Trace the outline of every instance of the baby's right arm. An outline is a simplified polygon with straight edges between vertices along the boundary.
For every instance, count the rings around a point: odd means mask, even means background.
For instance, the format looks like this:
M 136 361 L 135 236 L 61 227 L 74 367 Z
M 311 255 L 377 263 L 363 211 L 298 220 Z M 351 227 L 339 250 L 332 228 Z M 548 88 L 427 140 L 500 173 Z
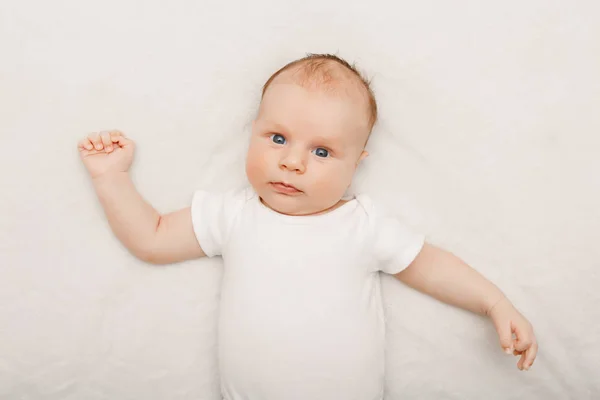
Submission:
M 167 264 L 201 257 L 205 255 L 196 238 L 192 224 L 190 207 L 163 216 L 143 199 L 134 186 L 128 172 L 133 159 L 134 143 L 118 131 L 106 131 L 89 135 L 80 141 L 78 147 L 82 161 L 90 174 L 94 187 L 112 230 L 116 236 L 132 254 L 144 261 L 155 264 Z

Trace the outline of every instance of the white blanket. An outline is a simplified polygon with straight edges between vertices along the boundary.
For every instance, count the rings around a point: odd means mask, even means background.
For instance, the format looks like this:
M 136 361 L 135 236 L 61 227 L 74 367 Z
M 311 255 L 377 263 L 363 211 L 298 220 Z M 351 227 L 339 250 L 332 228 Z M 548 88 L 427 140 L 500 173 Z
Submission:
M 431 241 L 453 251 L 500 286 L 535 326 L 541 350 L 531 372 L 518 371 L 515 358 L 503 354 L 490 321 L 430 300 L 386 276 L 384 282 L 388 335 L 386 399 L 600 399 L 600 249 L 598 242 L 600 223 L 600 83 L 600 7 L 596 1 L 374 1 L 351 2 L 338 0 L 226 2 L 181 0 L 161 1 L 107 0 L 102 2 L 7 0 L 0 2 L 0 213 L 0 399 L 219 399 L 215 330 L 221 272 L 220 260 L 201 260 L 164 267 L 149 266 L 131 257 L 112 234 L 76 152 L 76 141 L 92 130 L 119 128 L 138 144 L 132 174 L 142 195 L 163 213 L 189 205 L 193 190 L 244 184 L 243 163 L 248 127 L 259 100 L 260 85 L 281 65 L 308 52 L 332 52 L 353 61 L 372 78 L 382 117 L 369 145 L 371 155 L 357 177 L 355 188 L 371 192 L 428 235 Z

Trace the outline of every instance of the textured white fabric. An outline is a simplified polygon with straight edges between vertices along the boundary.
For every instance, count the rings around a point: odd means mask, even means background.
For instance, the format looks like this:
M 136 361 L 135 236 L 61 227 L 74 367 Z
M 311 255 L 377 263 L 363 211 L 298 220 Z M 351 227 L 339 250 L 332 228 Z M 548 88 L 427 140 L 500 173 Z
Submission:
M 515 358 L 502 354 L 494 328 L 487 320 L 444 305 L 414 291 L 384 273 L 381 280 L 387 322 L 386 400 L 551 400 L 600 398 L 600 247 L 597 240 L 600 229 L 600 79 L 600 2 L 593 0 L 457 1 L 237 0 L 119 0 L 87 1 L 1 0 L 0 11 L 0 399 L 73 400 L 221 400 L 216 365 L 216 320 L 223 267 L 220 256 L 159 268 L 132 258 L 113 236 L 74 148 L 77 141 L 90 131 L 118 128 L 136 140 L 137 150 L 131 174 L 142 195 L 162 213 L 186 207 L 195 189 L 227 189 L 245 184 L 243 164 L 249 123 L 256 112 L 261 86 L 275 69 L 307 52 L 333 52 L 355 62 L 372 80 L 381 116 L 368 145 L 369 154 L 356 177 L 355 190 L 368 193 L 428 236 L 432 242 L 454 252 L 501 287 L 534 325 L 540 345 L 539 357 L 529 373 L 517 371 Z
M 291 216 L 280 214 L 266 207 L 251 188 L 221 193 L 195 192 L 192 205 L 193 226 L 200 244 L 209 256 L 222 255 L 224 263 L 219 322 L 218 341 L 220 373 L 223 395 L 230 400 L 245 400 L 314 399 L 379 400 L 383 398 L 385 333 L 379 271 L 399 272 L 410 264 L 422 247 L 425 236 L 414 233 L 397 219 L 384 213 L 364 194 L 327 213 L 313 216 Z

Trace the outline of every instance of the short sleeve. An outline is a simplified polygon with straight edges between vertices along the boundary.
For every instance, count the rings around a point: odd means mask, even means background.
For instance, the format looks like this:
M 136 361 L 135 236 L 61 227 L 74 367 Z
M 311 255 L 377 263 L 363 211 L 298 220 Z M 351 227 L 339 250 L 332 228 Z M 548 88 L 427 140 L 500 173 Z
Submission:
M 371 238 L 372 248 L 377 265 L 376 270 L 391 274 L 396 274 L 400 272 L 410 265 L 420 252 L 425 242 L 425 235 L 416 231 L 398 217 L 389 213 L 385 209 L 376 206 L 367 198 L 363 196 L 361 199 L 366 206 L 369 215 L 371 230 Z
M 408 267 L 417 256 L 423 247 L 425 240 L 425 236 L 414 231 L 402 222 L 399 218 L 390 216 L 377 218 L 374 222 L 374 241 L 376 256 L 378 263 L 378 269 L 383 272 L 390 274 L 396 274 Z
M 191 214 L 193 229 L 199 244 L 205 254 L 209 257 L 221 255 L 228 238 L 236 217 L 244 206 L 247 195 L 247 190 L 233 190 L 220 193 L 198 190 L 193 195 L 191 207 Z

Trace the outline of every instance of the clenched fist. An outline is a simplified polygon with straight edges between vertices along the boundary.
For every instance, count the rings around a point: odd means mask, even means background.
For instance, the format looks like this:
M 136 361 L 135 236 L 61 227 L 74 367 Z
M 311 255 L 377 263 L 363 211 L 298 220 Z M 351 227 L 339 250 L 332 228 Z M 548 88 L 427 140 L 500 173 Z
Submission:
M 113 130 L 92 133 L 88 135 L 78 143 L 78 149 L 81 158 L 90 175 L 93 179 L 104 175 L 116 172 L 127 172 L 133 160 L 134 148 L 134 142 L 126 137 L 121 131 Z
M 502 346 L 507 354 L 511 354 L 521 357 L 516 366 L 521 370 L 529 370 L 536 358 L 538 350 L 538 344 L 531 324 L 505 297 L 495 305 L 488 313 L 495 326 Z M 513 333 L 516 338 L 513 340 Z

